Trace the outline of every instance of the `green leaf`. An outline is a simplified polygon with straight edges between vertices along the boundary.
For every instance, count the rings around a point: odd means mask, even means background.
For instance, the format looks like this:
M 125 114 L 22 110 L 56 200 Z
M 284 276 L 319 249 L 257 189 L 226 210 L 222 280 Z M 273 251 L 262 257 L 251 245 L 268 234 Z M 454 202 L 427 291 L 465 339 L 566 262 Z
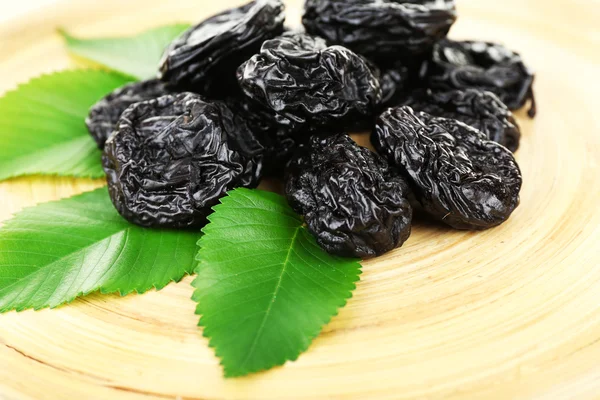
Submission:
M 83 39 L 74 37 L 62 30 L 58 31 L 65 40 L 70 52 L 93 62 L 142 80 L 150 79 L 156 76 L 159 61 L 165 49 L 173 40 L 190 27 L 190 24 L 177 24 L 149 30 L 135 36 L 120 38 L 105 38 Z
M 22 211 L 0 229 L 0 312 L 55 307 L 71 301 L 77 297 L 99 290 L 103 293 L 118 293 L 125 295 L 134 292 L 142 293 L 152 288 L 161 289 L 170 282 L 180 280 L 185 274 L 190 273 L 195 265 L 196 242 L 199 237 L 199 232 L 149 230 L 130 224 L 120 217 L 111 204 L 106 187 L 67 199 L 39 205 Z
M 197 313 L 202 315 L 199 324 L 204 327 L 204 336 L 210 338 L 210 345 L 214 347 L 227 377 L 241 376 L 283 364 L 288 360 L 296 360 L 300 353 L 306 350 L 313 339 L 347 301 L 359 278 L 361 265 L 355 260 L 335 257 L 322 250 L 304 226 L 302 220 L 287 204 L 284 198 L 273 193 L 256 190 L 236 189 L 223 199 L 209 218 L 210 222 L 203 230 L 204 235 L 199 242 L 197 277 L 192 284 L 196 288 L 193 299 L 198 302 Z
M 87 130 L 84 122 L 90 107 L 109 92 L 131 81 L 131 79 L 118 74 L 95 70 L 78 70 L 55 73 L 36 78 L 12 91 L 5 94 L 0 100 L 0 180 L 31 174 L 56 175 L 99 178 L 104 176 L 100 162 L 101 154 Z

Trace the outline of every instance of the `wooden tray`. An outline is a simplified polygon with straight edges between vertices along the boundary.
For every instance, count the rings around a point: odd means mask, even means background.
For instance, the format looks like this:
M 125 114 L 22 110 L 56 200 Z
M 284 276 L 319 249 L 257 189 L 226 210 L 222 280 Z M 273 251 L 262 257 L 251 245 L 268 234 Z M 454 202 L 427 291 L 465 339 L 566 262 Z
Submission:
M 461 17 L 451 35 L 456 38 L 477 38 L 501 41 L 523 53 L 528 63 L 536 68 L 539 117 L 533 121 L 518 113 L 525 134 L 517 156 L 525 178 L 521 206 L 506 225 L 485 232 L 471 233 L 417 224 L 408 243 L 401 249 L 364 265 L 364 273 L 353 298 L 299 360 L 268 372 L 240 379 L 226 380 L 211 349 L 196 325 L 189 278 L 160 292 L 126 297 L 93 295 L 56 310 L 0 315 L 0 399 L 166 399 L 170 398 L 215 399 L 245 399 L 512 398 L 597 398 L 600 394 L 600 205 L 599 147 L 600 3 L 588 1 L 493 0 L 458 0 Z M 238 2 L 231 0 L 130 1 L 114 0 L 70 0 L 0 28 L 0 92 L 41 73 L 74 66 L 54 30 L 60 25 L 79 35 L 125 35 L 170 22 L 198 20 Z M 63 197 L 102 185 L 102 181 L 44 178 L 22 178 L 0 183 L 0 221 L 27 205 Z M 301 1 L 289 0 L 289 21 L 299 21 Z

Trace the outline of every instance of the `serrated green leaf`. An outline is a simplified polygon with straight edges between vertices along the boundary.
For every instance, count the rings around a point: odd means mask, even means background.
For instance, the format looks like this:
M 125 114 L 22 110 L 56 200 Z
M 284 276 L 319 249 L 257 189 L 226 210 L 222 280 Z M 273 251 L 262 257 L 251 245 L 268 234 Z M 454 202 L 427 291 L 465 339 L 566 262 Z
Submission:
M 186 274 L 192 272 L 195 263 L 196 243 L 200 233 L 184 231 L 166 231 L 146 229 L 128 223 L 118 215 L 110 201 L 106 187 L 71 198 L 43 204 L 22 211 L 0 229 L 0 312 L 55 307 L 71 301 L 77 297 L 99 290 L 104 293 L 118 293 L 125 295 L 134 292 L 142 293 L 152 288 L 161 289 L 172 281 L 178 281 Z
M 197 277 L 192 284 L 196 288 L 193 299 L 198 302 L 197 313 L 201 315 L 200 323 L 221 361 L 226 376 L 233 377 L 268 369 L 297 358 L 350 297 L 360 273 L 360 264 L 355 260 L 332 256 L 322 250 L 304 226 L 302 221 L 287 204 L 284 198 L 273 193 L 256 190 L 236 189 L 223 199 L 209 218 L 210 222 L 203 230 L 204 235 L 199 242 Z
M 74 37 L 64 31 L 59 31 L 67 43 L 69 51 L 76 55 L 111 69 L 131 76 L 141 80 L 149 79 L 156 76 L 159 61 L 165 49 L 173 40 L 190 27 L 190 24 L 176 24 L 152 29 L 131 37 L 82 39 Z
M 0 100 L 0 180 L 31 174 L 56 175 L 98 178 L 104 176 L 100 160 L 101 154 L 87 130 L 84 122 L 90 107 L 109 92 L 132 80 L 119 74 L 95 70 L 77 70 L 56 73 L 36 78 L 12 91 L 5 94 Z

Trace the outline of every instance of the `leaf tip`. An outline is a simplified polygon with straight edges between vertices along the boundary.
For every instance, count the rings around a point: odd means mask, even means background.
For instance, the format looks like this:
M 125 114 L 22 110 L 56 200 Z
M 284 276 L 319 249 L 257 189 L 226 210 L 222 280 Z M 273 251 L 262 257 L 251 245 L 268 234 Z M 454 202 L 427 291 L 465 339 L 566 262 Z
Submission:
M 56 33 L 63 37 L 63 38 L 68 39 L 72 37 L 70 35 L 64 27 L 57 27 L 56 29 Z

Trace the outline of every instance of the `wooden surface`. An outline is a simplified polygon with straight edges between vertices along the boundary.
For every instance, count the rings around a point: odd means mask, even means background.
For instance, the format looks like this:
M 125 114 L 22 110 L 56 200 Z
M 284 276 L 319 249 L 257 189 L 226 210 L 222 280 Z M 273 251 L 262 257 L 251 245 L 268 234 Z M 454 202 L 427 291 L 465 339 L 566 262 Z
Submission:
M 44 7 L 58 2 L 59 0 L 24 0 L 17 2 L 6 1 L 4 2 L 0 2 L 0 23 L 5 23 L 5 22 Z
M 536 68 L 539 117 L 532 122 L 519 113 L 524 132 L 521 150 L 517 154 L 525 178 L 521 205 L 506 225 L 481 233 L 459 232 L 418 222 L 407 245 L 389 255 L 367 263 L 354 297 L 299 360 L 268 372 L 241 379 L 224 380 L 218 362 L 196 325 L 189 278 L 160 292 L 127 297 L 93 295 L 56 310 L 0 315 L 0 399 L 161 399 L 165 398 L 226 399 L 297 399 L 486 398 L 585 399 L 600 398 L 600 212 L 599 142 L 600 5 L 597 1 L 493 0 L 458 0 L 461 16 L 452 37 L 500 40 L 523 53 L 528 63 Z M 201 18 L 236 2 L 227 0 L 217 1 L 74 0 L 0 27 L 0 92 L 33 76 L 72 65 L 54 30 L 61 25 L 82 36 L 131 33 L 165 23 Z M 103 183 L 69 179 L 29 178 L 0 183 L 0 221 L 27 205 L 72 195 Z M 289 21 L 299 20 L 300 1 L 289 1 Z

